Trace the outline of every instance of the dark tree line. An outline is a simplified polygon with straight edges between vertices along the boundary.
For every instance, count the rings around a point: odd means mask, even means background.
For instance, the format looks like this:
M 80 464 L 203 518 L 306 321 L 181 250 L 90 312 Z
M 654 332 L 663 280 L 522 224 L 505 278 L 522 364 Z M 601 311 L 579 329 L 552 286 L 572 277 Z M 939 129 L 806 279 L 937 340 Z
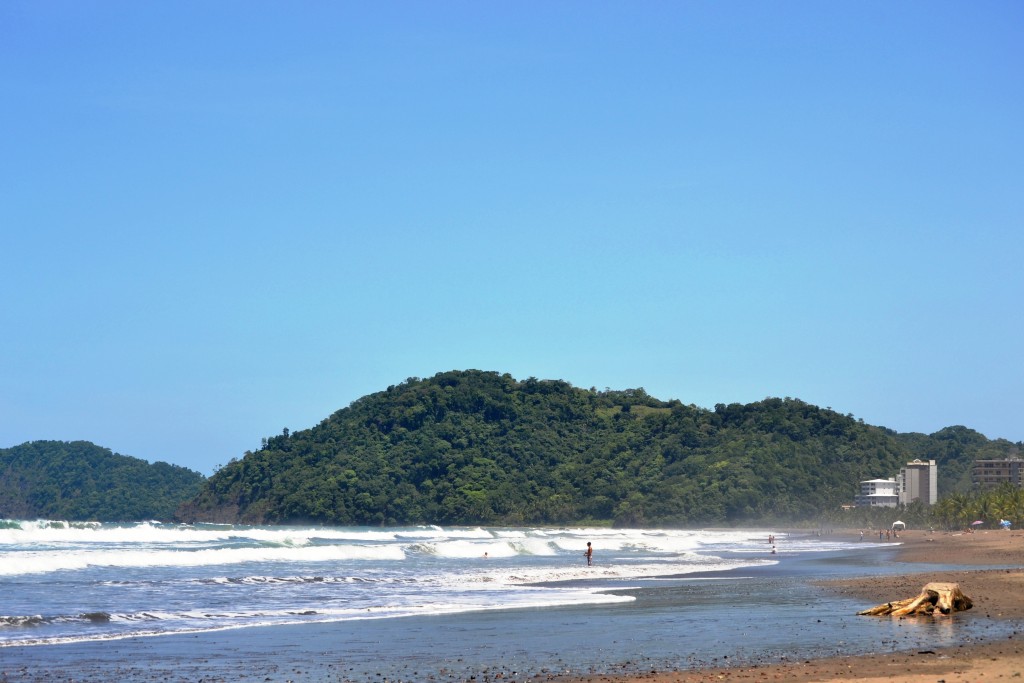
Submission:
M 260 449 L 228 464 L 206 481 L 198 495 L 178 510 L 185 520 L 261 523 L 308 522 L 349 525 L 412 524 L 554 524 L 572 522 L 606 522 L 624 525 L 681 525 L 812 519 L 853 499 L 859 480 L 891 476 L 912 458 L 938 460 L 941 491 L 967 489 L 970 463 L 976 457 L 1019 452 L 1020 444 L 988 439 L 972 430 L 955 426 L 932 435 L 896 433 L 796 399 L 769 398 L 752 404 L 719 404 L 713 410 L 652 398 L 642 389 L 617 391 L 576 388 L 565 382 L 531 378 L 521 381 L 493 372 L 455 371 L 406 382 L 360 399 L 310 429 L 268 437 Z
M 178 505 L 197 494 L 205 478 L 200 473 L 162 462 L 151 464 L 141 459 L 117 454 L 88 442 L 34 441 L 0 451 L 0 518 L 115 521 L 172 520 Z

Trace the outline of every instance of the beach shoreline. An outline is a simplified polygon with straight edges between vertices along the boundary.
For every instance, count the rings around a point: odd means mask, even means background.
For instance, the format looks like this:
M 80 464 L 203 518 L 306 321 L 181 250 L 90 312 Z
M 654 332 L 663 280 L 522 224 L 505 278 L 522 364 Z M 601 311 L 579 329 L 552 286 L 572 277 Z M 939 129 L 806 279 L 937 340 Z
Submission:
M 634 602 L 545 609 L 478 611 L 451 617 L 418 617 L 244 629 L 56 645 L 0 648 L 0 683 L 63 680 L 79 683 L 111 680 L 255 683 L 340 683 L 371 681 L 526 682 L 685 683 L 723 681 L 779 681 L 900 680 L 923 683 L 988 680 L 1024 671 L 1024 655 L 1017 646 L 1017 624 L 1024 634 L 1024 532 L 998 531 L 958 534 L 909 531 L 885 544 L 866 532 L 862 548 L 859 530 L 776 530 L 779 561 L 720 573 L 695 573 L 637 582 L 637 588 L 612 589 L 634 597 Z M 955 581 L 974 602 L 974 608 L 958 617 L 918 618 L 901 624 L 888 617 L 856 617 L 855 612 L 887 601 L 913 597 L 930 581 Z M 770 630 L 755 637 L 756 645 L 743 643 L 744 629 Z M 826 552 L 808 551 L 808 540 Z M 695 630 L 716 635 L 698 638 Z M 877 643 L 877 653 L 862 655 Z
M 562 683 L 705 683 L 771 681 L 792 681 L 798 683 L 834 683 L 854 680 L 866 683 L 897 681 L 908 683 L 966 683 L 1024 677 L 1024 531 L 935 532 L 910 530 L 893 539 L 897 561 L 908 563 L 939 563 L 958 569 L 811 582 L 828 590 L 863 602 L 865 609 L 887 602 L 916 596 L 927 582 L 955 582 L 973 600 L 973 609 L 992 619 L 1021 623 L 1021 630 L 980 643 L 972 641 L 950 646 L 862 655 L 842 656 L 727 667 L 698 667 L 674 671 L 616 676 L 566 677 Z M 955 629 L 957 616 L 909 617 L 905 618 L 949 620 Z M 831 533 L 858 539 L 860 531 L 843 530 Z M 874 540 L 867 531 L 865 540 Z M 862 617 L 889 619 L 894 617 Z

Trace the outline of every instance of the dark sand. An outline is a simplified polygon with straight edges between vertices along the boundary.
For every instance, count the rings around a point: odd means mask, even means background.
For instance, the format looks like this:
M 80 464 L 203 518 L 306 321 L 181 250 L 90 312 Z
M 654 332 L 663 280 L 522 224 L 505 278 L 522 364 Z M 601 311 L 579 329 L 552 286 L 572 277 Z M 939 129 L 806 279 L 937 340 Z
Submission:
M 823 583 L 828 589 L 862 601 L 864 609 L 887 602 L 916 596 L 925 584 L 933 581 L 956 582 L 975 604 L 973 608 L 995 619 L 1020 621 L 1022 629 L 989 642 L 875 655 L 842 657 L 741 667 L 705 668 L 627 676 L 597 676 L 575 679 L 595 682 L 698 683 L 785 681 L 822 683 L 853 680 L 865 682 L 900 681 L 911 683 L 958 683 L 1006 680 L 1024 681 L 1024 556 L 1024 531 L 983 531 L 975 533 L 934 533 L 909 531 L 901 534 L 898 559 L 904 562 L 938 563 L 965 567 L 959 570 L 862 578 Z M 955 616 L 907 617 L 913 619 L 951 619 L 955 628 Z M 987 566 L 1001 569 L 980 569 Z M 893 617 L 862 617 L 889 619 Z

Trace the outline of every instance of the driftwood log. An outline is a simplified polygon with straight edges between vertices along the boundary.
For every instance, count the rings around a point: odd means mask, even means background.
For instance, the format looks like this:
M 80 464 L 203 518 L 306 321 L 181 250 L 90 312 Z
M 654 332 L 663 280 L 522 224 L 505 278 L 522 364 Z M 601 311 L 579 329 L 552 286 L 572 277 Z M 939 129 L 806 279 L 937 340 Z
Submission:
M 945 616 L 956 611 L 970 610 L 973 605 L 971 599 L 962 593 L 957 583 L 933 582 L 925 585 L 918 596 L 904 600 L 886 603 L 857 613 L 859 615 L 880 616 L 933 615 L 936 611 Z

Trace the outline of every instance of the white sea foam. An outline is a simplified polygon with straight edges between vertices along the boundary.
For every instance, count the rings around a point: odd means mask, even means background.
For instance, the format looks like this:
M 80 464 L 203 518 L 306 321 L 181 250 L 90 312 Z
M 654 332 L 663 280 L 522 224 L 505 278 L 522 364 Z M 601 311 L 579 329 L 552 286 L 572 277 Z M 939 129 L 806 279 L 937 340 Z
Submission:
M 477 558 L 485 556 L 489 558 L 509 558 L 522 555 L 548 556 L 556 554 L 557 550 L 550 541 L 542 539 L 531 539 L 523 537 L 497 538 L 490 537 L 484 540 L 454 540 L 435 543 L 422 543 L 414 546 L 419 551 L 445 558 Z
M 151 544 L 212 543 L 221 542 L 234 537 L 248 537 L 255 539 L 279 538 L 284 543 L 288 533 L 274 532 L 263 529 L 237 530 L 229 527 L 213 529 L 202 529 L 184 525 L 166 525 L 150 522 L 145 522 L 127 525 L 94 523 L 84 527 L 67 525 L 43 520 L 20 523 L 21 529 L 0 529 L 0 545 L 69 545 L 124 544 Z
M 512 557 L 520 553 L 508 542 L 498 540 L 485 543 L 461 540 L 457 540 L 425 545 L 428 551 L 441 557 L 450 558 L 471 558 L 480 557 L 485 554 L 490 558 L 507 557 Z
M 544 539 L 524 538 L 521 540 L 514 540 L 510 543 L 521 554 L 540 556 L 550 556 L 555 555 L 557 551 L 553 544 L 549 541 Z
M 237 548 L 190 550 L 118 550 L 72 551 L 60 553 L 36 551 L 0 553 L 0 575 L 34 574 L 67 570 L 79 570 L 91 567 L 192 567 L 259 562 L 325 562 L 351 560 L 404 560 L 405 554 L 401 547 L 393 545 L 335 545 L 331 546 L 309 546 L 301 548 L 275 547 Z
M 130 524 L 70 523 L 50 520 L 18 521 L 19 528 L 0 529 L 0 546 L 124 544 L 214 544 L 226 541 L 243 542 L 247 541 L 299 547 L 317 541 L 346 541 L 383 543 L 404 539 L 493 539 L 491 532 L 481 528 L 458 528 L 446 529 L 436 526 L 389 530 L 384 531 L 358 528 L 298 527 L 253 527 L 222 525 L 173 525 L 150 522 Z
M 395 618 L 418 615 L 439 615 L 513 608 L 533 608 L 588 604 L 607 604 L 634 601 L 634 597 L 577 590 L 517 595 L 514 599 L 501 603 L 466 600 L 462 601 L 422 603 L 402 605 L 387 605 L 355 609 L 290 610 L 262 610 L 258 612 L 231 611 L 214 613 L 201 611 L 136 615 L 111 615 L 111 622 L 132 625 L 144 623 L 147 627 L 96 633 L 92 632 L 46 637 L 21 637 L 0 640 L 0 647 L 70 644 L 82 642 L 113 641 L 129 638 L 152 637 L 169 634 L 196 634 L 247 628 L 316 622 L 325 623 L 361 620 Z M 148 626 L 158 623 L 163 626 L 170 622 L 177 624 L 172 630 Z
M 500 538 L 523 538 L 527 537 L 527 532 L 519 530 L 505 530 L 499 529 L 494 531 L 494 535 Z
M 552 540 L 555 546 L 562 550 L 582 552 L 587 542 L 577 538 L 563 538 L 556 538 Z M 603 551 L 618 550 L 624 547 L 624 539 L 610 536 L 607 536 L 593 541 L 595 547 L 600 547 Z
M 778 564 L 776 560 L 726 561 L 708 557 L 704 562 L 681 562 L 676 564 L 657 562 L 634 564 L 611 562 L 587 566 L 581 562 L 579 566 L 503 569 L 462 577 L 463 581 L 490 584 L 494 583 L 511 585 L 546 584 L 563 582 L 598 581 L 602 582 L 656 578 L 668 575 L 679 576 L 696 573 L 725 571 L 740 568 Z

